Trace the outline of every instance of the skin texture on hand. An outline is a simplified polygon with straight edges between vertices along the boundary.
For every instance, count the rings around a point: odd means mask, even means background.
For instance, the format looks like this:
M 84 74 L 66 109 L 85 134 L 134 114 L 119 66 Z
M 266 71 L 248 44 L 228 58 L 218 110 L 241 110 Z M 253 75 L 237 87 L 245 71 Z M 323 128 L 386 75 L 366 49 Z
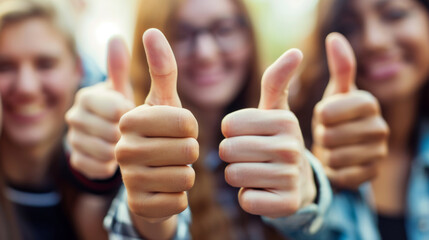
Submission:
M 120 120 L 119 124 L 121 137 L 114 151 L 121 170 L 125 186 L 127 190 L 128 203 L 134 224 L 140 233 L 148 239 L 168 239 L 172 237 L 176 228 L 178 214 L 186 209 L 188 205 L 187 192 L 193 185 L 195 180 L 195 172 L 190 165 L 198 159 L 199 151 L 199 145 L 197 141 L 198 131 L 197 121 L 190 111 L 182 108 L 177 92 L 177 65 L 171 47 L 161 32 L 155 29 L 150 29 L 144 33 L 143 40 L 151 75 L 151 88 L 144 105 L 135 108 L 125 114 Z
M 313 152 L 317 158 L 321 160 L 332 186 L 338 189 L 348 189 L 355 190 L 363 183 L 372 179 L 377 175 L 377 162 L 387 156 L 388 150 L 388 142 L 389 129 L 381 114 L 380 106 L 376 98 L 368 92 L 357 89 L 355 85 L 356 63 L 353 51 L 347 40 L 341 34 L 333 33 L 326 38 L 326 44 L 329 68 L 331 77 L 323 98 L 315 107 L 313 118 L 313 137 L 314 141 Z
M 118 124 L 122 115 L 134 107 L 132 98 L 131 86 L 129 82 L 129 54 L 123 41 L 119 39 L 112 39 L 109 44 L 108 65 L 110 79 L 105 83 L 100 83 L 96 85 L 79 90 L 76 96 L 75 102 L 71 109 L 66 113 L 66 120 L 69 126 L 69 130 L 67 135 L 67 139 L 72 149 L 70 159 L 71 166 L 90 179 L 107 179 L 114 175 L 118 167 L 117 163 L 115 159 L 114 150 L 120 136 Z
M 304 156 L 305 149 L 298 121 L 294 114 L 289 109 L 287 99 L 289 82 L 302 60 L 302 53 L 294 49 L 285 53 L 272 65 L 265 72 L 262 81 L 261 97 L 258 109 L 245 109 L 234 112 L 226 116 L 222 122 L 222 132 L 225 138 L 221 143 L 219 149 L 219 154 L 223 161 L 229 164 L 225 170 L 225 179 L 231 186 L 240 187 L 238 198 L 241 207 L 248 213 L 275 218 L 294 214 L 298 210 L 314 201 L 316 191 L 311 166 Z

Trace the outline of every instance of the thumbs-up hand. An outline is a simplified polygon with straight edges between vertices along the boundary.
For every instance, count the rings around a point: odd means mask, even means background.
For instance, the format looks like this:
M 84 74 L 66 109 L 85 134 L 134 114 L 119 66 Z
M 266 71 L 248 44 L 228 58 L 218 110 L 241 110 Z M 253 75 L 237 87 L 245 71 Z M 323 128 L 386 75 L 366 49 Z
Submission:
M 327 57 L 331 77 L 322 100 L 315 107 L 313 118 L 313 136 L 314 140 L 313 151 L 324 166 L 329 179 L 334 187 L 341 189 L 355 189 L 365 182 L 375 177 L 377 172 L 377 162 L 387 156 L 387 140 L 389 131 L 387 125 L 381 115 L 380 107 L 377 99 L 368 92 L 357 89 L 355 85 L 356 63 L 353 51 L 346 38 L 337 33 L 331 33 L 326 40 Z
M 129 67 L 130 57 L 124 42 L 120 39 L 112 39 L 109 44 L 108 55 L 108 62 L 109 78 L 107 82 L 100 83 L 96 85 L 79 90 L 76 96 L 75 102 L 71 109 L 66 113 L 66 120 L 69 125 L 69 130 L 67 135 L 67 139 L 72 149 L 70 157 L 70 165 L 90 179 L 106 179 L 114 175 L 118 166 L 114 154 L 115 147 L 120 137 L 119 126 L 119 120 L 122 115 L 134 107 L 131 86 L 129 79 Z
M 301 208 L 313 202 L 316 195 L 316 191 L 311 166 L 304 156 L 305 149 L 299 123 L 294 114 L 289 110 L 288 101 L 288 84 L 302 59 L 302 53 L 298 50 L 289 50 L 267 69 L 263 76 L 262 83 L 261 97 L 258 109 L 245 109 L 234 112 L 226 116 L 222 122 L 222 131 L 225 137 L 219 148 L 219 154 L 222 159 L 229 164 L 225 170 L 225 179 L 232 186 L 241 188 L 238 195 L 239 203 L 243 210 L 252 214 L 265 216 L 274 218 L 291 215 Z
M 165 222 L 173 216 L 181 212 L 187 208 L 188 204 L 186 191 L 194 185 L 195 173 L 192 167 L 188 166 L 197 160 L 199 153 L 199 146 L 197 141 L 198 129 L 197 121 L 191 112 L 181 107 L 181 103 L 177 93 L 177 65 L 171 47 L 161 32 L 155 29 L 150 29 L 143 34 L 143 43 L 145 48 L 151 76 L 151 88 L 144 105 L 138 107 L 126 113 L 120 120 L 121 137 L 115 151 L 127 191 L 128 203 L 129 208 L 134 217 L 135 222 L 139 221 L 145 234 L 152 229 L 146 224 L 153 224 Z M 152 238 L 162 238 L 158 236 Z

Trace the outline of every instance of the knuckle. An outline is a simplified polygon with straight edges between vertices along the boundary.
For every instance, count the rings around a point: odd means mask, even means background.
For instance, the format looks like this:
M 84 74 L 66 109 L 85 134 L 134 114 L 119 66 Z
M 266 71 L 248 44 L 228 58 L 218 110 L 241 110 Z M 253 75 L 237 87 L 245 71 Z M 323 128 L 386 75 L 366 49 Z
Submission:
M 377 139 L 384 140 L 388 138 L 389 134 L 389 129 L 386 123 L 383 118 L 379 117 L 377 117 L 373 119 L 374 124 L 374 128 L 371 135 L 375 138 Z
M 91 179 L 106 179 L 114 175 L 116 171 L 116 166 L 114 169 L 113 165 L 105 165 L 97 170 L 97 172 L 87 172 L 87 177 Z
M 119 123 L 119 129 L 121 133 L 126 132 L 128 129 L 130 124 L 131 118 L 132 113 L 130 112 L 125 114 L 120 118 Z
M 225 169 L 225 178 L 226 182 L 232 186 L 236 187 L 240 187 L 238 185 L 239 174 L 239 171 L 235 165 L 233 164 L 229 164 Z
M 388 138 L 389 134 L 390 134 L 390 130 L 388 125 L 384 119 L 380 117 L 381 118 L 378 118 L 380 129 L 380 133 L 384 138 Z
M 86 169 L 84 165 L 85 161 L 82 161 L 82 160 L 77 154 L 73 153 L 70 156 L 70 164 L 72 168 L 80 171 Z
M 324 102 L 321 102 L 317 103 L 314 109 L 314 115 L 315 119 L 323 124 L 327 122 L 327 118 L 328 119 L 330 114 L 329 112 L 329 108 L 327 108 L 325 104 L 322 103 Z
M 65 121 L 69 124 L 71 124 L 73 122 L 74 118 L 74 114 L 75 110 L 73 106 L 72 108 L 71 108 L 66 112 L 65 117 Z
M 68 134 L 67 139 L 70 145 L 72 146 L 73 150 L 76 150 L 76 148 L 79 148 L 81 141 L 79 141 L 80 137 L 79 139 L 78 134 L 76 130 L 71 130 Z
M 189 110 L 185 109 L 179 109 L 177 116 L 177 123 L 178 129 L 184 136 L 197 137 L 197 134 L 198 128 L 196 120 L 192 113 Z
M 341 165 L 342 158 L 340 153 L 336 151 L 328 150 L 326 150 L 324 154 L 326 157 L 326 161 L 324 162 L 327 162 L 329 167 L 337 168 L 338 167 Z
M 331 139 L 332 131 L 329 130 L 329 129 L 322 125 L 318 125 L 315 127 L 314 134 L 315 142 L 319 145 L 323 147 L 328 147 L 330 144 L 332 140 Z
M 133 154 L 134 153 L 134 149 L 128 144 L 124 137 L 121 137 L 115 147 L 114 154 L 116 159 L 119 164 L 123 164 L 127 162 L 125 161 L 130 158 Z
M 384 144 L 380 144 L 380 147 L 379 145 L 378 150 L 377 157 L 381 159 L 387 157 L 388 155 L 388 148 L 387 143 L 382 143 Z
M 177 206 L 176 207 L 176 212 L 175 210 L 174 214 L 178 214 L 184 211 L 188 206 L 188 200 L 187 196 L 185 192 L 182 192 L 178 197 L 178 198 L 176 202 Z
M 335 135 L 334 130 L 327 128 L 323 127 L 322 129 L 321 138 L 321 145 L 324 147 L 329 147 L 333 146 L 335 138 Z
M 146 211 L 145 213 L 144 209 L 148 209 L 149 206 L 143 201 L 141 201 L 133 195 L 135 194 L 128 193 L 128 206 L 131 211 L 136 214 L 140 216 L 146 216 Z
M 88 89 L 89 88 L 83 88 L 76 92 L 75 98 L 77 102 L 82 102 L 87 100 L 90 95 Z
M 299 124 L 298 118 L 296 116 L 292 111 L 280 111 L 280 118 L 281 120 L 289 125 L 290 124 Z
M 380 107 L 376 98 L 370 93 L 369 92 L 360 90 L 360 91 L 357 92 L 357 94 L 360 98 L 362 102 L 362 109 L 369 113 L 374 115 L 380 113 Z
M 125 114 L 125 111 L 119 106 L 118 105 L 114 105 L 111 110 L 112 118 L 115 122 L 120 121 L 121 117 Z
M 228 162 L 229 156 L 230 151 L 231 147 L 230 141 L 228 139 L 224 139 L 219 145 L 219 157 L 224 161 Z
M 285 142 L 278 144 L 277 148 L 275 150 L 277 156 L 279 156 L 282 162 L 294 163 L 298 163 L 301 156 L 301 146 L 299 142 L 297 141 L 290 141 L 286 142 L 285 140 Z
M 332 174 L 330 179 L 333 184 L 334 185 L 341 188 L 347 188 L 349 182 L 347 180 L 347 176 L 346 176 L 343 174 L 333 173 L 335 174 Z
M 134 126 L 136 122 L 140 122 L 141 125 L 145 125 L 147 124 L 146 121 L 145 114 L 138 114 L 138 111 L 136 110 L 132 110 L 122 115 L 119 120 L 119 129 L 121 133 L 125 132 L 132 131 L 132 127 Z M 140 119 L 137 118 L 140 117 Z
M 93 99 L 97 97 L 96 90 L 96 88 L 92 87 L 88 87 L 86 88 L 80 89 L 77 93 L 75 99 L 76 99 L 76 103 L 79 107 L 80 105 L 84 106 L 90 103 Z
M 246 197 L 246 194 L 242 194 L 240 195 L 239 196 L 239 203 L 243 210 L 247 212 L 252 213 L 256 212 L 258 209 L 258 207 L 256 203 L 250 199 Z
M 109 145 L 111 146 L 108 146 L 106 150 L 102 151 L 103 154 L 99 156 L 103 157 L 103 160 L 108 161 L 114 160 L 115 158 L 115 146 L 113 145 Z
M 191 164 L 197 161 L 197 160 L 199 156 L 199 145 L 198 141 L 194 138 L 188 138 L 187 137 L 186 142 L 183 148 L 183 152 L 185 156 L 186 160 L 186 164 Z
M 78 116 L 77 109 L 73 107 L 66 113 L 65 118 L 65 119 L 67 123 L 70 127 L 80 126 L 82 124 L 81 121 L 82 121 L 80 117 Z
M 280 111 L 279 114 L 277 121 L 273 124 L 276 124 L 281 129 L 284 131 L 289 132 L 293 132 L 293 130 L 299 128 L 299 122 L 296 116 L 290 111 Z
M 232 135 L 233 133 L 232 128 L 233 130 L 234 114 L 235 113 L 230 113 L 232 114 L 229 114 L 223 118 L 221 124 L 221 128 L 222 134 L 226 137 L 228 137 Z
M 296 167 L 290 167 L 286 170 L 287 169 L 280 170 L 280 172 L 279 174 L 281 178 L 285 184 L 290 186 L 294 186 L 299 182 L 300 172 L 298 168 Z
M 186 170 L 184 170 L 182 180 L 182 189 L 185 189 L 182 191 L 186 191 L 192 188 L 194 184 L 195 180 L 195 173 L 194 169 L 190 167 L 186 167 Z
M 300 209 L 301 201 L 301 200 L 298 194 L 296 193 L 292 193 L 290 199 L 285 200 L 287 201 L 282 201 L 280 211 L 284 213 L 284 215 L 291 215 L 298 211 Z

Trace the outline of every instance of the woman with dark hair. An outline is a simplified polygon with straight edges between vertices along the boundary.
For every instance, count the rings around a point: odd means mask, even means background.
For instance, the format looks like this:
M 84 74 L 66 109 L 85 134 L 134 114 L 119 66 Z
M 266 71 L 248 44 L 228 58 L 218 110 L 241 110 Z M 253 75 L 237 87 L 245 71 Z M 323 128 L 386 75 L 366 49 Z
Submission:
M 109 177 L 115 163 L 98 158 L 100 151 L 114 153 L 120 166 L 126 190 L 122 191 L 114 201 L 105 223 L 112 236 L 143 237 L 150 239 L 187 239 L 191 236 L 196 239 L 282 239 L 280 232 L 286 224 L 282 217 L 294 214 L 299 209 L 310 208 L 303 220 L 294 222 L 296 226 L 308 227 L 317 214 L 321 214 L 329 201 L 329 191 L 322 176 L 316 176 L 320 192 L 317 200 L 313 173 L 309 163 L 311 156 L 305 153 L 298 122 L 288 109 L 287 98 L 287 84 L 303 57 L 299 51 L 293 50 L 286 53 L 266 71 L 264 78 L 260 74 L 254 33 L 245 5 L 239 0 L 206 1 L 202 0 L 141 1 L 136 27 L 131 72 L 135 103 L 143 105 L 129 111 L 131 95 L 127 83 L 127 57 L 125 53 L 119 58 L 111 59 L 109 70 L 123 68 L 122 74 L 111 74 L 112 81 L 110 85 L 84 89 L 68 116 L 72 142 L 81 146 L 74 151 L 76 166 L 88 175 L 105 168 L 105 177 Z M 123 48 L 116 40 L 110 43 L 119 53 Z M 87 112 L 94 120 L 90 122 L 80 120 Z M 98 142 L 99 147 L 89 146 L 87 139 Z M 150 28 L 159 28 L 170 41 L 172 48 L 159 31 Z M 189 190 L 189 210 L 186 190 Z M 193 163 L 193 168 L 187 165 Z
M 429 5 L 427 1 L 411 0 L 321 0 L 320 4 L 318 25 L 314 33 L 307 58 L 307 64 L 301 79 L 300 86 L 301 96 L 312 98 L 312 101 L 297 107 L 300 116 L 310 116 L 315 105 L 312 135 L 309 122 L 303 129 L 311 143 L 316 156 L 320 159 L 333 186 L 337 191 L 334 196 L 333 203 L 325 218 L 325 225 L 319 233 L 311 237 L 315 239 L 429 239 L 429 178 L 428 174 L 429 158 L 428 104 L 429 68 Z M 334 44 L 347 51 L 341 55 L 343 60 L 339 64 L 331 57 L 337 53 L 333 50 Z M 376 117 L 381 112 L 390 130 L 387 147 L 379 141 L 387 136 L 385 124 Z M 341 90 L 333 93 L 328 89 L 323 93 L 324 86 L 332 86 L 333 78 L 337 78 Z M 323 42 L 326 37 L 326 51 L 322 51 Z M 342 33 L 346 39 L 337 33 L 327 36 L 332 32 Z M 356 55 L 355 62 L 351 47 Z M 335 71 L 343 73 L 342 78 Z M 315 104 L 323 96 L 322 102 Z M 352 134 L 360 138 L 352 138 Z M 331 78 L 328 84 L 329 74 Z

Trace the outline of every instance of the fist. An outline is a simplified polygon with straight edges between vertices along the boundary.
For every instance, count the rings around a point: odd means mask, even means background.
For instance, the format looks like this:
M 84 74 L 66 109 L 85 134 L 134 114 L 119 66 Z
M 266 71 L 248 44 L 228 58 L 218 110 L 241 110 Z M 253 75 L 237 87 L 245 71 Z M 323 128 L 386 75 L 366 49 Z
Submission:
M 311 166 L 304 156 L 305 149 L 298 121 L 294 114 L 289 109 L 287 98 L 288 83 L 301 61 L 303 55 L 297 50 L 290 50 L 278 59 L 265 73 L 262 80 L 261 98 L 258 109 L 246 109 L 231 113 L 224 118 L 222 124 L 222 131 L 225 137 L 219 148 L 220 157 L 229 164 L 225 170 L 225 179 L 232 186 L 241 188 L 238 195 L 239 203 L 243 210 L 252 214 L 265 216 L 274 218 L 291 215 L 301 208 L 313 202 L 316 192 Z
M 372 179 L 377 175 L 377 162 L 386 157 L 388 152 L 387 141 L 389 131 L 387 125 L 381 115 L 380 107 L 376 98 L 366 91 L 357 90 L 354 83 L 355 79 L 356 66 L 353 51 L 345 38 L 335 32 L 327 37 L 327 49 L 331 78 L 323 98 L 315 107 L 313 119 L 313 135 L 314 143 L 313 150 L 316 156 L 320 159 L 333 186 L 340 189 L 356 189 L 363 183 Z
M 197 141 L 198 131 L 198 124 L 191 112 L 181 107 L 181 103 L 177 93 L 177 66 L 170 46 L 162 33 L 157 30 L 152 29 L 145 32 L 143 36 L 143 42 L 146 52 L 151 75 L 151 88 L 144 105 L 138 107 L 125 114 L 121 119 L 119 124 L 121 137 L 115 149 L 116 157 L 120 167 L 127 193 L 129 209 L 134 214 L 151 223 L 160 223 L 186 209 L 188 205 L 186 192 L 194 185 L 195 173 L 190 165 L 197 160 L 199 153 L 199 146 Z
M 125 45 L 121 40 L 113 39 L 109 44 L 109 73 L 110 77 L 108 82 L 99 84 L 79 90 L 76 96 L 75 102 L 71 109 L 66 113 L 66 120 L 69 126 L 67 137 L 68 142 L 72 149 L 70 157 L 70 164 L 74 168 L 90 179 L 106 179 L 114 175 L 117 169 L 117 165 L 114 153 L 115 146 L 120 137 L 118 124 L 121 116 L 134 107 L 131 94 L 131 87 L 128 81 L 128 66 L 129 57 Z

